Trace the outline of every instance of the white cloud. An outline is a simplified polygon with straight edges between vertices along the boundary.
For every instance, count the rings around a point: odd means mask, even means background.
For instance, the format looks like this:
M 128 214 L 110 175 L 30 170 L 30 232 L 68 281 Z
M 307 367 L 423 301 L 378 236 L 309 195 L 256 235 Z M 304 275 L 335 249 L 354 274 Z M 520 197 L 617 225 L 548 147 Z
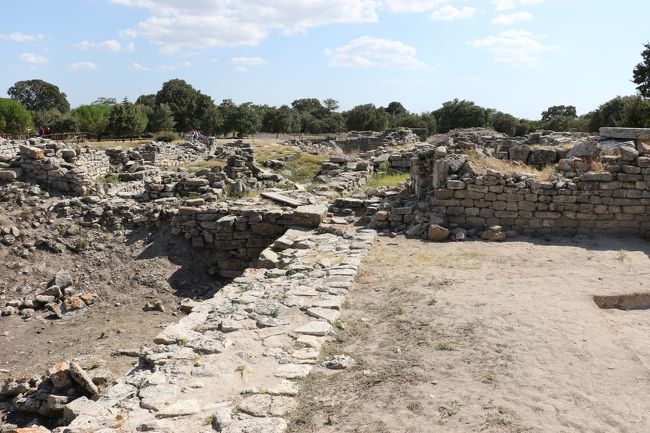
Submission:
M 130 52 L 135 49 L 135 44 L 131 43 L 127 44 L 123 49 L 122 45 L 119 41 L 115 40 L 107 40 L 99 42 L 90 42 L 84 40 L 74 45 L 74 48 L 78 50 L 83 51 L 93 48 L 102 51 L 106 52 L 117 53 L 123 51 Z
M 432 10 L 448 2 L 448 0 L 386 0 L 386 4 L 391 12 L 423 12 Z
M 543 1 L 541 0 L 492 0 L 493 5 L 497 11 L 505 11 L 514 9 L 520 6 L 527 6 L 540 3 Z
M 97 66 L 93 63 L 91 62 L 83 61 L 81 62 L 73 63 L 68 66 L 68 70 L 72 71 L 89 70 L 96 70 Z
M 34 65 L 40 64 L 44 64 L 48 63 L 48 59 L 45 57 L 37 55 L 30 53 L 24 53 L 19 56 L 20 60 L 26 63 Z
M 541 62 L 537 55 L 544 52 L 556 50 L 558 47 L 548 46 L 541 41 L 545 38 L 523 30 L 508 30 L 480 39 L 469 41 L 468 44 L 473 47 L 483 49 L 492 54 L 495 61 L 520 66 L 532 65 Z
M 534 19 L 534 16 L 530 13 L 526 11 L 521 11 L 523 12 L 518 12 L 510 14 L 503 14 L 499 15 L 492 19 L 492 24 L 508 25 L 512 25 L 518 22 L 525 21 L 530 21 Z
M 184 61 L 177 65 L 171 64 L 161 65 L 153 67 L 148 67 L 136 62 L 131 63 L 128 67 L 129 69 L 134 70 L 148 72 L 160 72 L 162 73 L 167 72 L 171 72 L 176 70 L 180 67 L 187 68 L 192 68 L 192 63 L 188 61 Z
M 430 18 L 434 20 L 441 20 L 450 21 L 460 19 L 469 19 L 477 12 L 477 8 L 467 7 L 457 8 L 451 5 L 445 5 L 439 9 L 432 12 Z
M 9 40 L 15 42 L 32 42 L 41 41 L 44 39 L 44 35 L 40 34 L 26 34 L 18 32 L 14 32 L 9 35 L 4 35 L 0 34 L 0 40 Z
M 324 25 L 350 23 L 375 22 L 378 20 L 378 12 L 385 0 L 313 0 L 297 2 L 290 0 L 200 0 L 189 2 L 185 0 L 110 0 L 115 4 L 148 9 L 152 15 L 132 28 L 121 31 L 119 36 L 144 38 L 158 45 L 160 52 L 168 54 L 197 50 L 213 47 L 231 47 L 245 45 L 253 46 L 258 44 L 273 32 L 279 32 L 288 35 Z
M 249 69 L 245 67 L 241 66 L 239 66 L 234 69 L 238 72 L 243 73 L 249 72 L 248 71 Z
M 415 48 L 398 41 L 374 38 L 367 36 L 363 36 L 349 42 L 347 45 L 333 49 L 326 49 L 325 54 L 329 61 L 329 66 L 342 68 L 355 67 L 365 68 L 376 67 L 420 68 L 427 66 L 417 58 L 417 52 Z
M 230 59 L 231 64 L 239 66 L 260 66 L 268 63 L 266 60 L 260 57 L 238 57 Z

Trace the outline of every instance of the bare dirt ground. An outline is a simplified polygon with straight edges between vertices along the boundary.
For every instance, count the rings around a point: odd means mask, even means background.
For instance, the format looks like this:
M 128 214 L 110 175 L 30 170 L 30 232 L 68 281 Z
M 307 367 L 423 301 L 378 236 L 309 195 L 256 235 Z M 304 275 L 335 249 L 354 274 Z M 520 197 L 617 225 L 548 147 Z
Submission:
M 377 433 L 384 432 L 649 432 L 650 418 L 650 310 L 600 310 L 591 296 L 640 292 L 645 289 L 650 273 L 650 243 L 634 238 L 559 239 L 545 240 L 521 238 L 501 244 L 478 242 L 436 244 L 398 238 L 379 238 L 363 265 L 340 321 L 337 341 L 326 348 L 324 355 L 344 353 L 357 359 L 357 366 L 334 374 L 321 368 L 305 380 L 301 406 L 294 415 L 290 430 L 296 432 L 332 433 L 337 432 Z
M 0 370 L 7 370 L 11 376 L 42 374 L 55 363 L 78 358 L 100 362 L 116 376 L 126 373 L 137 358 L 111 355 L 118 349 L 132 349 L 137 352 L 142 345 L 151 345 L 153 339 L 165 325 L 179 320 L 179 301 L 186 296 L 197 299 L 213 294 L 223 284 L 205 274 L 208 265 L 204 263 L 201 254 L 192 249 L 188 242 L 168 235 L 164 230 L 151 235 L 145 231 L 138 231 L 128 236 L 121 236 L 96 230 L 84 230 L 83 236 L 88 245 L 87 250 L 77 253 L 67 251 L 57 254 L 37 249 L 29 258 L 20 258 L 7 249 L 0 249 L 0 303 L 41 291 L 60 269 L 69 270 L 73 275 L 75 288 L 80 291 L 96 291 L 100 300 L 80 313 L 58 320 L 47 319 L 45 312 L 38 312 L 35 317 L 26 320 L 17 315 L 0 318 Z M 146 312 L 142 309 L 149 299 L 161 300 L 166 312 L 152 311 Z

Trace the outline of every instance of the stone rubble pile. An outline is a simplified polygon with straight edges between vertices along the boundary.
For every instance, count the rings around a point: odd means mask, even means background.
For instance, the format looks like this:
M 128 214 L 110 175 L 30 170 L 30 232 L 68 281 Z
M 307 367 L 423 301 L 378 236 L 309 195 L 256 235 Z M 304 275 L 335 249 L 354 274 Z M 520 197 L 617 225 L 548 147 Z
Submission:
M 59 363 L 50 368 L 45 375 L 38 377 L 29 377 L 17 378 L 7 377 L 0 380 L 0 400 L 9 401 L 10 410 L 27 418 L 31 416 L 35 425 L 44 421 L 50 426 L 65 426 L 77 417 L 79 408 L 88 405 L 110 386 L 113 382 L 112 374 L 107 370 L 101 367 L 101 363 L 93 363 L 90 369 L 86 370 L 76 361 Z M 1 431 L 8 431 L 29 432 L 34 430 L 24 429 L 19 429 L 14 425 L 3 425 Z M 35 431 L 50 431 L 43 427 L 31 427 L 40 429 Z
M 145 178 L 144 191 L 144 199 L 150 201 L 162 198 L 195 196 L 195 198 L 201 197 L 211 202 L 226 195 L 239 196 L 250 190 L 259 190 L 276 187 L 295 188 L 294 184 L 275 173 L 258 166 L 255 162 L 253 148 L 248 144 L 239 144 L 228 146 L 230 150 L 225 167 L 216 166 L 209 169 L 201 169 L 191 175 L 187 172 L 165 172 L 153 177 Z
M 329 197 L 335 197 L 343 193 L 354 191 L 365 185 L 373 172 L 373 166 L 367 161 L 360 158 L 356 158 L 343 154 L 331 155 L 329 160 L 322 164 L 320 171 L 315 177 L 313 181 L 314 184 L 313 193 L 317 195 Z
M 0 316 L 9 316 L 17 314 L 26 320 L 35 317 L 38 312 L 44 312 L 48 318 L 56 319 L 60 319 L 66 316 L 83 311 L 98 301 L 98 294 L 92 291 L 78 292 L 73 285 L 73 278 L 69 271 L 61 270 L 55 276 L 53 280 L 49 282 L 46 289 L 34 295 L 30 294 L 20 299 L 14 299 L 6 302 L 4 308 L 0 308 Z M 28 287 L 26 291 L 32 291 Z
M 343 152 L 339 146 L 337 145 L 335 140 L 315 140 L 317 141 L 294 139 L 284 141 L 283 145 L 292 147 L 299 151 L 317 155 L 320 154 L 339 153 Z

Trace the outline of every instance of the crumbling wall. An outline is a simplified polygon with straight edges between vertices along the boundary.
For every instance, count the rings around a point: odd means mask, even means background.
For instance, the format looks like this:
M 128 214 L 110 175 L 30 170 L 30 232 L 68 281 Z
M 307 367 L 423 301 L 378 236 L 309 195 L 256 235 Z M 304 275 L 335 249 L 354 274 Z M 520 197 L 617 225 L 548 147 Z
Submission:
M 216 207 L 181 207 L 171 220 L 172 233 L 190 239 L 194 247 L 208 249 L 214 251 L 214 273 L 224 277 L 236 277 L 261 255 L 260 253 L 292 226 L 313 228 L 318 226 L 327 213 L 327 206 L 302 206 L 295 209 L 239 208 L 224 204 Z
M 173 167 L 204 160 L 210 155 L 210 147 L 202 143 L 196 142 L 186 142 L 177 144 L 156 142 L 142 145 L 134 149 L 142 158 L 146 162 L 159 166 Z
M 8 140 L 0 138 L 0 161 L 4 160 L 7 161 L 16 158 L 19 152 L 19 145 L 18 141 Z
M 89 148 L 59 149 L 52 147 L 43 148 L 20 145 L 20 157 L 16 162 L 22 171 L 22 175 L 25 180 L 36 182 L 46 188 L 64 192 L 70 192 L 84 195 L 97 177 L 105 175 L 110 172 L 109 158 L 104 151 Z
M 419 200 L 416 207 L 394 209 L 375 218 L 377 226 L 385 228 L 401 225 L 421 224 L 424 232 L 427 223 L 442 224 L 467 228 L 481 228 L 496 226 L 526 234 L 627 234 L 646 235 L 650 233 L 650 187 L 650 148 L 641 144 L 635 147 L 627 144 L 619 146 L 617 153 L 598 158 L 600 170 L 591 172 L 588 161 L 575 157 L 561 160 L 558 167 L 569 171 L 541 181 L 535 174 L 505 173 L 493 170 L 478 173 L 466 154 L 447 154 L 447 149 L 435 148 L 424 150 L 411 160 L 412 190 Z M 590 143 L 586 143 L 573 149 L 587 148 Z

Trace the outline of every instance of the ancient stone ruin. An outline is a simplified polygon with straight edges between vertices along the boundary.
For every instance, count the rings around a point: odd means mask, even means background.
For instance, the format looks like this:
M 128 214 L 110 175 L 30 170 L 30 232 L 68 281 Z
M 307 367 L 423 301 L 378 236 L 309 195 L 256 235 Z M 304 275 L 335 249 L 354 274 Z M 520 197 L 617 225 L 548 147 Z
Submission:
M 13 375 L 9 368 L 0 371 L 0 415 L 5 423 L 0 432 L 103 433 L 129 431 L 189 432 L 218 431 L 228 433 L 286 431 L 288 415 L 296 408 L 301 382 L 317 364 L 329 369 L 346 369 L 354 362 L 341 353 L 321 360 L 321 347 L 334 338 L 342 325 L 337 321 L 363 259 L 378 234 L 435 241 L 480 239 L 499 242 L 518 235 L 628 234 L 642 236 L 650 234 L 647 216 L 650 204 L 650 131 L 605 127 L 599 135 L 541 131 L 516 139 L 488 130 L 458 130 L 423 141 L 409 130 L 391 131 L 382 135 L 350 134 L 344 140 L 277 144 L 326 154 L 325 161 L 307 184 L 294 183 L 281 174 L 285 164 L 279 159 L 256 160 L 256 146 L 247 143 L 189 142 L 178 144 L 150 143 L 129 148 L 95 148 L 37 139 L 19 142 L 0 139 L 0 205 L 5 209 L 0 220 L 0 251 L 5 259 L 22 263 L 36 257 L 94 261 L 113 246 L 88 241 L 94 237 L 117 238 L 125 246 L 141 242 L 146 248 L 130 259 L 137 261 L 187 248 L 199 259 L 200 272 L 218 283 L 218 288 L 180 301 L 170 321 L 158 323 L 154 339 L 136 349 L 115 348 L 114 357 L 129 356 L 135 361 L 127 373 L 115 375 L 100 362 L 64 358 L 25 377 Z M 24 324 L 81 321 L 100 311 L 102 294 L 80 276 L 82 265 L 68 269 L 47 269 L 49 279 L 0 290 L 0 321 L 20 319 Z M 166 312 L 159 293 L 138 301 L 138 312 Z M 396 186 L 366 186 L 378 171 L 405 179 Z M 137 274 L 155 293 L 155 277 Z M 33 270 L 15 266 L 26 279 Z M 126 254 L 127 249 L 114 249 L 113 255 Z

